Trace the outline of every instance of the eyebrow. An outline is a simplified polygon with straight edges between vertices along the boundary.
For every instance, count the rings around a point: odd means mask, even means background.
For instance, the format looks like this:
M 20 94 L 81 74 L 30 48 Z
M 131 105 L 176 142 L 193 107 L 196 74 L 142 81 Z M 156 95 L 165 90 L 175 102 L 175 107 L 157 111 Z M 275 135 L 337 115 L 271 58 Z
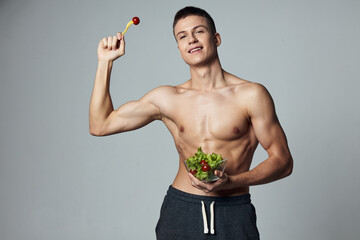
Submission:
M 194 30 L 201 27 L 205 28 L 207 30 L 209 29 L 204 25 L 198 25 L 196 26 L 190 30 Z M 187 32 L 185 31 L 181 31 L 176 34 L 176 38 L 177 38 L 179 34 Z

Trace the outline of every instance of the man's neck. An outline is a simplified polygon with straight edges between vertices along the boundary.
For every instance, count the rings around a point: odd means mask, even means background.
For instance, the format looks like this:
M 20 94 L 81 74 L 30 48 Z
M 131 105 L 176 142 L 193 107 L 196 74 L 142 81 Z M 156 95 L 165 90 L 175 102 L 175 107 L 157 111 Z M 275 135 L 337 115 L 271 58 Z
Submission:
M 219 61 L 217 60 L 212 63 L 202 66 L 191 66 L 190 69 L 191 78 L 189 82 L 190 88 L 199 90 L 209 92 L 217 88 L 219 88 L 225 86 L 224 72 Z

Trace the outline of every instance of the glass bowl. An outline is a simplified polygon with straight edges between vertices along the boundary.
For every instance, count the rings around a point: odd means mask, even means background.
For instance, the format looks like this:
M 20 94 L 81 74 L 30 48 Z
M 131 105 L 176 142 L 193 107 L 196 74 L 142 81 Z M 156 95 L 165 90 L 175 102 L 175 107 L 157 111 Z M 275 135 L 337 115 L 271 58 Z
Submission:
M 219 177 L 214 174 L 214 171 L 217 170 L 222 172 L 223 173 L 225 169 L 227 161 L 227 159 L 223 159 L 216 168 L 211 168 L 209 171 L 205 172 L 201 171 L 203 170 L 199 170 L 200 174 L 197 174 L 198 173 L 198 169 L 197 171 L 196 169 L 196 173 L 192 173 L 196 178 L 203 182 L 211 182 L 215 181 L 219 179 Z M 184 160 L 184 163 L 187 171 L 188 171 L 189 174 L 191 170 L 186 162 L 186 160 Z

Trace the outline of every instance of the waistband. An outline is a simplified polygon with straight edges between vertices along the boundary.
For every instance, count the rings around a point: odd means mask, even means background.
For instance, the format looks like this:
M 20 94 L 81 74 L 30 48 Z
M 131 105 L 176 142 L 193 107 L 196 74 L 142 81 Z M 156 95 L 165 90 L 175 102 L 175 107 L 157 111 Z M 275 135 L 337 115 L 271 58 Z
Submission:
M 247 204 L 251 203 L 251 195 L 249 194 L 245 194 L 237 196 L 222 197 L 216 196 L 206 196 L 187 193 L 173 187 L 171 184 L 167 192 L 167 196 L 168 196 L 187 202 L 201 204 L 201 201 L 207 202 L 211 202 L 215 201 L 217 206 L 218 205 L 234 205 Z

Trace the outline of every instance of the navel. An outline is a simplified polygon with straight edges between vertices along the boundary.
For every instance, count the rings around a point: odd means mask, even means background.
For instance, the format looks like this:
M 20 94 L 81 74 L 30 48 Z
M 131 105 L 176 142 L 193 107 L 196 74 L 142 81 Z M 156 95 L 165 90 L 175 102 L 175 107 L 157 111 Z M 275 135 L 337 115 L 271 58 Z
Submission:
M 241 133 L 240 132 L 239 128 L 235 127 L 233 129 L 233 133 L 237 134 Z

